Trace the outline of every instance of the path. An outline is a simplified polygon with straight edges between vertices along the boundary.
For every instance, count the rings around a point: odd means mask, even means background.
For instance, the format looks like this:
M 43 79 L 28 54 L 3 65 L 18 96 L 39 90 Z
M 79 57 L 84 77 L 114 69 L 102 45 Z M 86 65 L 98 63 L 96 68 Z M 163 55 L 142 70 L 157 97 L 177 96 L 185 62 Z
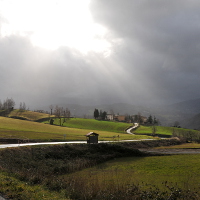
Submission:
M 139 123 L 134 123 L 134 126 L 133 126 L 126 130 L 127 133 L 129 134 L 133 134 L 134 135 L 131 131 L 131 130 L 136 129 L 139 125 Z
M 84 141 L 69 141 L 65 142 L 48 142 L 34 143 L 30 143 L 14 144 L 0 144 L 0 149 L 3 148 L 16 147 L 27 146 L 42 145 L 48 145 L 63 144 L 78 144 L 82 143 L 85 144 L 88 142 Z M 142 141 L 155 140 L 153 139 L 141 139 L 139 140 L 121 140 L 118 142 L 127 142 Z M 99 141 L 99 143 L 108 143 L 117 142 L 119 141 Z

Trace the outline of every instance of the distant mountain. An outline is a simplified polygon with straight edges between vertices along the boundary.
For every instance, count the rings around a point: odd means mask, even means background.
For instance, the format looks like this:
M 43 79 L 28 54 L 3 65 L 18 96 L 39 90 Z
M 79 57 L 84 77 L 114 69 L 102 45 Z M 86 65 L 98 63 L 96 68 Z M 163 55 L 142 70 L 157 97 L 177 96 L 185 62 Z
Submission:
M 185 127 L 192 129 L 195 129 L 200 130 L 200 113 L 192 117 L 182 121 L 182 122 L 180 123 L 185 124 Z
M 195 114 L 200 113 L 200 99 L 194 99 L 186 101 L 185 101 L 170 105 L 167 107 L 171 110 L 174 110 L 175 112 L 179 112 L 191 114 Z

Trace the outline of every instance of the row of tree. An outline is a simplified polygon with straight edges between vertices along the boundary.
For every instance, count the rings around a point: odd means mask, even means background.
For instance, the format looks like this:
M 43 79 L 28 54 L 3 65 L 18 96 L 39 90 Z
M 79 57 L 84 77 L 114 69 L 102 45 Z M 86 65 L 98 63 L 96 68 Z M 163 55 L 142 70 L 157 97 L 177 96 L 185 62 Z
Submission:
M 149 117 L 147 119 L 144 117 L 139 113 L 136 115 L 125 115 L 125 120 L 123 121 L 128 122 L 136 123 L 136 122 L 141 124 L 156 125 L 160 125 L 160 121 L 154 116 L 153 118 L 152 115 L 149 115 Z M 107 118 L 107 112 L 105 111 L 102 112 L 101 109 L 99 112 L 99 110 L 95 108 L 94 113 L 94 117 L 95 119 L 106 120 Z M 114 116 L 114 111 L 113 114 Z
M 150 114 L 149 117 L 147 119 L 147 124 L 154 125 L 160 125 L 160 121 L 154 116 L 153 118 Z
M 55 107 L 52 105 L 49 106 L 50 110 L 50 114 L 53 115 L 54 113 L 55 117 L 59 118 L 60 122 L 60 126 L 62 126 L 66 121 L 70 119 L 71 113 L 69 109 L 67 108 L 59 107 L 57 104 Z M 50 124 L 53 124 L 53 119 L 51 119 L 50 122 Z
M 95 119 L 106 120 L 107 118 L 107 112 L 105 111 L 100 110 L 99 112 L 99 110 L 95 108 L 94 113 L 94 117 Z
M 8 98 L 2 102 L 0 99 L 0 110 L 9 110 L 13 109 L 15 105 L 15 101 L 11 98 Z
M 0 99 L 0 110 L 13 110 L 15 105 L 15 100 L 14 102 L 13 98 L 8 98 L 2 102 Z M 25 102 L 20 102 L 19 109 L 20 110 L 27 110 L 27 108 Z

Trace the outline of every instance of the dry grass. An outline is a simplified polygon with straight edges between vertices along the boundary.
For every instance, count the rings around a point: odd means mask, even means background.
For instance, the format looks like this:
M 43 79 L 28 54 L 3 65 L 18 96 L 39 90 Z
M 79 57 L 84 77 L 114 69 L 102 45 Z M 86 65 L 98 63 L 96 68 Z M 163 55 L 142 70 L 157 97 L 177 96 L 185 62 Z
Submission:
M 25 118 L 25 119 L 34 121 L 37 120 L 44 118 L 47 118 L 51 116 L 51 115 L 44 113 L 35 112 L 31 111 L 21 111 L 17 109 L 15 111 L 14 109 L 11 113 L 10 111 L 9 117 L 18 117 Z

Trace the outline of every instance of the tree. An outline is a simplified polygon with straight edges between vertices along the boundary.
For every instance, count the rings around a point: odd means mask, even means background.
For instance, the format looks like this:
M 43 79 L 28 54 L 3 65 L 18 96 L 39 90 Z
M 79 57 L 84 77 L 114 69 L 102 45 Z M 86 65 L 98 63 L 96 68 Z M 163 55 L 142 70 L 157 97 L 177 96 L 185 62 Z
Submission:
M 134 122 L 138 122 L 138 115 L 134 115 Z
M 94 117 L 95 119 L 99 118 L 99 113 L 98 109 L 95 108 L 94 113 Z
M 50 124 L 53 125 L 54 121 L 55 120 L 51 118 L 50 120 Z
M 54 106 L 52 105 L 49 106 L 49 107 L 51 111 L 50 113 L 52 116 Z
M 54 110 L 54 114 L 58 119 L 59 117 L 60 123 L 60 127 L 62 123 L 61 124 L 61 119 L 63 111 L 63 108 L 56 105 L 55 109 Z
M 102 121 L 102 110 L 101 109 L 99 113 L 99 117 Z
M 102 120 L 106 120 L 107 112 L 104 111 L 102 114 L 102 118 L 101 116 Z
M 152 128 L 152 135 L 154 136 L 155 135 L 157 131 L 157 127 L 154 125 L 150 128 Z
M 158 122 L 155 116 L 154 116 L 153 120 L 153 124 L 158 124 Z
M 126 114 L 125 115 L 125 120 L 126 122 L 130 122 L 131 121 L 132 123 L 132 117 L 130 115 Z
M 70 115 L 71 115 L 70 111 L 67 107 L 63 112 L 63 124 L 62 125 L 68 120 L 70 119 Z
M 151 115 L 150 115 L 147 120 L 147 121 L 149 124 L 153 124 L 153 119 Z
M 19 110 L 21 111 L 25 111 L 26 110 L 26 106 L 25 102 L 21 103 L 23 102 L 20 102 Z
M 15 103 L 13 99 L 11 98 L 9 99 L 8 97 L 5 101 L 4 99 L 3 105 L 4 106 L 2 106 L 4 110 L 10 110 L 14 108 Z

